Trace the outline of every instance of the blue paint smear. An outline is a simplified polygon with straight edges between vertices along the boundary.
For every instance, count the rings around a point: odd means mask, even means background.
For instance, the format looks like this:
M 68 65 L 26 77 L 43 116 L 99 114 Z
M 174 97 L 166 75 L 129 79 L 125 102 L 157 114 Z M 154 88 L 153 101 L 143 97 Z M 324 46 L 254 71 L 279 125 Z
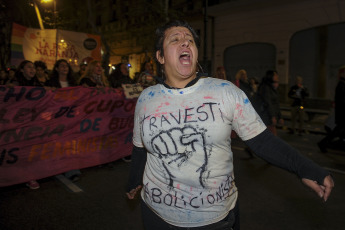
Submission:
M 178 93 L 182 94 L 185 92 L 181 91 Z
M 249 99 L 247 98 L 245 99 L 244 100 L 244 104 L 248 104 L 249 103 Z
M 172 93 L 172 91 L 170 90 L 167 91 L 170 93 Z
M 163 90 L 160 91 L 163 93 L 165 93 L 165 91 Z
M 222 83 L 221 86 L 224 86 L 222 87 L 229 85 L 229 83 Z
M 152 90 L 151 92 L 149 92 L 148 96 L 149 94 L 152 98 L 155 94 Z

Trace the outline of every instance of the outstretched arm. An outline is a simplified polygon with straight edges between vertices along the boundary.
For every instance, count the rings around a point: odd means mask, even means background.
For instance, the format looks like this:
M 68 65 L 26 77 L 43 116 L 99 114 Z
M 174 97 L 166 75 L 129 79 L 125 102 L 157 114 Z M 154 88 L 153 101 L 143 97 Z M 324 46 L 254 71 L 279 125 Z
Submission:
M 300 177 L 304 183 L 317 193 L 325 201 L 327 200 L 334 186 L 334 183 L 330 173 L 309 159 L 303 156 L 295 149 L 279 138 L 273 135 L 267 129 L 255 137 L 249 140 L 245 141 L 248 147 L 252 149 L 258 156 L 270 163 L 274 165 L 282 168 L 294 173 Z

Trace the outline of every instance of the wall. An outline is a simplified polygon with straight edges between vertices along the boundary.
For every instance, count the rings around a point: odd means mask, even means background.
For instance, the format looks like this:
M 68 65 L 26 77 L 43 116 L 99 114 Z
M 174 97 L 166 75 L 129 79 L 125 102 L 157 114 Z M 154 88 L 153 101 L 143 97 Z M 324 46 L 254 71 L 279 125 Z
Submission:
M 214 18 L 214 51 L 213 70 L 218 66 L 224 65 L 224 55 L 227 48 L 236 45 L 255 42 L 273 44 L 276 48 L 276 68 L 280 75 L 280 83 L 285 86 L 289 84 L 289 62 L 290 40 L 296 32 L 324 25 L 333 24 L 341 22 L 345 22 L 345 0 L 304 0 L 296 1 L 292 0 L 288 1 L 273 1 L 269 0 L 255 1 L 243 1 L 231 2 L 222 4 L 212 7 L 208 10 L 209 14 Z

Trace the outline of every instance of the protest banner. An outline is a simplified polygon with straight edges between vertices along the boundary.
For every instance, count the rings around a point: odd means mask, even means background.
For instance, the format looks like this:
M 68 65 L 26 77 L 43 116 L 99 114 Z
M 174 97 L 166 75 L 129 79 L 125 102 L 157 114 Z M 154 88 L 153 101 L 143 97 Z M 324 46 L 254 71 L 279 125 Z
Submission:
M 25 59 L 33 62 L 39 60 L 45 62 L 47 65 L 48 69 L 52 69 L 56 61 L 60 59 L 64 59 L 68 61 L 74 71 L 78 70 L 78 67 L 81 62 L 86 59 L 90 59 L 101 60 L 101 38 L 97 35 L 57 29 L 43 29 L 45 30 L 30 28 L 14 23 L 13 23 L 11 39 L 11 65 L 17 66 Z
M 118 90 L 111 88 L 85 88 L 81 86 L 58 89 L 54 91 L 39 87 L 22 87 L 18 86 L 11 88 L 0 86 L 0 186 L 7 186 L 56 175 L 74 169 L 80 169 L 110 162 L 132 154 L 132 135 L 134 112 L 137 98 L 126 99 L 122 90 Z

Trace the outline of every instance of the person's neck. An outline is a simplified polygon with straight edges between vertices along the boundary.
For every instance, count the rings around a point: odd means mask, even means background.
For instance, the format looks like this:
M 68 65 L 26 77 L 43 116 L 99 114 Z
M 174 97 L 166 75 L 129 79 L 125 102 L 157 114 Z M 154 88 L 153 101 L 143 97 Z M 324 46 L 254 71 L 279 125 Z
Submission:
M 63 81 L 66 82 L 67 80 L 67 75 L 59 75 L 59 81 Z
M 194 85 L 200 77 L 197 77 L 196 75 L 189 78 L 185 79 L 182 81 L 169 81 L 169 79 L 167 79 L 164 81 L 164 85 L 169 88 L 176 89 L 180 89 L 188 87 Z
M 178 89 L 182 89 L 184 88 L 191 82 L 196 78 L 196 75 L 194 75 L 190 77 L 185 79 L 179 80 L 173 79 L 175 80 L 171 80 L 168 78 L 164 80 L 165 84 L 166 84 L 172 88 Z

